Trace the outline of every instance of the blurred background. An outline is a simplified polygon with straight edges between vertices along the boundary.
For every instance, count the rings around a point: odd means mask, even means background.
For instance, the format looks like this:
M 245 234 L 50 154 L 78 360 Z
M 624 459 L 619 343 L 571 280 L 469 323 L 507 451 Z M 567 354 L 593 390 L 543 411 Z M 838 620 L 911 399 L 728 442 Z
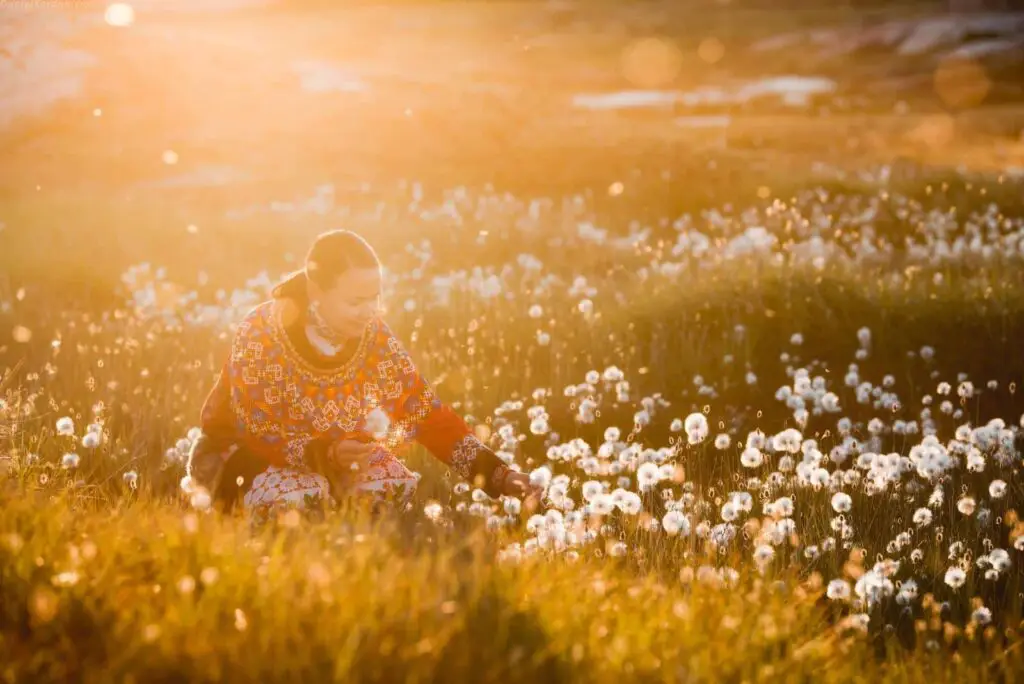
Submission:
M 997 0 L 894 2 L 839 0 L 717 0 L 450 2 L 349 2 L 249 0 L 140 0 L 132 3 L 38 2 L 0 4 L 0 286 L 12 291 L 27 282 L 66 298 L 107 296 L 129 265 L 154 260 L 191 277 L 199 270 L 226 284 L 260 270 L 291 268 L 315 231 L 343 226 L 366 231 L 382 250 L 446 228 L 443 216 L 424 216 L 420 208 L 459 188 L 526 205 L 541 198 L 555 206 L 581 196 L 593 218 L 610 230 L 696 208 L 757 202 L 814 184 L 898 184 L 948 172 L 1018 178 L 1024 171 L 1024 2 Z M 1007 203 L 1020 193 L 1009 183 Z

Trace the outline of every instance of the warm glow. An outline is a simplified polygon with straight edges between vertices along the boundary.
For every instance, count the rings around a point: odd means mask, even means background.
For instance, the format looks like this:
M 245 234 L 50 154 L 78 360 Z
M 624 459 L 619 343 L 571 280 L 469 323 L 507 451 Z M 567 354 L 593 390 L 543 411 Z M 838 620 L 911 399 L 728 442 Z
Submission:
M 995 0 L 916 2 L 685 0 L 0 0 L 0 669 L 6 682 L 279 680 L 460 682 L 801 681 L 1013 681 L 1024 668 L 1024 353 L 1024 95 L 1020 75 L 1024 13 L 994 11 Z

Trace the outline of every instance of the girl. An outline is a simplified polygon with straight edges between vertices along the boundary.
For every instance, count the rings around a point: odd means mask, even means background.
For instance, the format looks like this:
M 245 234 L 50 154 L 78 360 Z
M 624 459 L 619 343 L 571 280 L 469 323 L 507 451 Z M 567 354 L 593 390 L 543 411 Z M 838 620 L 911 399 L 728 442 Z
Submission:
M 283 504 L 311 505 L 350 494 L 368 496 L 372 501 L 409 497 L 418 479 L 395 454 L 396 447 L 415 439 L 459 475 L 494 497 L 504 494 L 522 497 L 537 494 L 527 475 L 511 469 L 474 435 L 462 419 L 439 400 L 430 384 L 420 375 L 410 356 L 379 315 L 382 279 L 381 265 L 372 247 L 354 232 L 339 230 L 320 235 L 309 250 L 304 267 L 274 287 L 272 300 L 258 306 L 241 322 L 233 341 L 231 353 L 203 407 L 201 417 L 203 434 L 190 452 L 187 483 L 205 488 L 226 509 L 241 495 L 245 508 L 265 510 Z

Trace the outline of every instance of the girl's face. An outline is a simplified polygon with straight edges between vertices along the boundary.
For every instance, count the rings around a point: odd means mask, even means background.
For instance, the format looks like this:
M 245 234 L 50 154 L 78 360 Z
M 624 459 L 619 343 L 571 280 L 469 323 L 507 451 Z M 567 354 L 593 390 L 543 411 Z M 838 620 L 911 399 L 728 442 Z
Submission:
M 337 278 L 333 286 L 328 290 L 322 289 L 314 283 L 310 282 L 310 300 L 318 303 L 318 311 L 330 328 L 339 335 L 353 337 L 361 335 L 367 324 L 372 318 L 380 313 L 381 302 L 382 278 L 380 268 L 363 268 L 349 270 Z

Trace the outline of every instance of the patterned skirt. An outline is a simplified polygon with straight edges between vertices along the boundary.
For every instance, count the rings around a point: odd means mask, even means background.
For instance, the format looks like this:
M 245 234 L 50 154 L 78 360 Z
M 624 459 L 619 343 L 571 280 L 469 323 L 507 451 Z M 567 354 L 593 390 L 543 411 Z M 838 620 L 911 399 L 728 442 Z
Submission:
M 383 502 L 403 503 L 409 500 L 416 488 L 419 475 L 413 472 L 392 453 L 384 449 L 378 449 L 370 456 L 367 468 L 356 475 L 347 491 L 332 491 L 331 482 L 322 474 L 306 469 L 271 466 L 255 477 L 248 491 L 244 494 L 243 501 L 246 508 L 252 511 L 262 511 L 282 507 L 312 508 L 324 505 L 333 505 L 337 499 L 348 496 L 370 501 L 371 505 Z

